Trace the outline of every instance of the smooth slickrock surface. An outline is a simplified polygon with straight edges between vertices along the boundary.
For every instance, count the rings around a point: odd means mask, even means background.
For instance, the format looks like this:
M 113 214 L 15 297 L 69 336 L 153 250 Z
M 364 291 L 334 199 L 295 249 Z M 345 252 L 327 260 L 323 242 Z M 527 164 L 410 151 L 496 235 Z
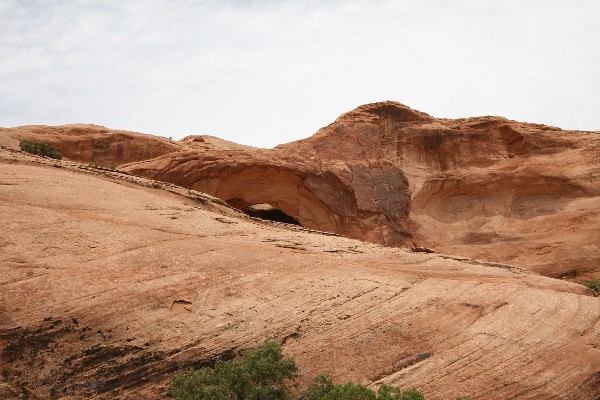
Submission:
M 441 254 L 417 253 L 250 218 L 225 206 L 222 201 L 176 186 L 65 161 L 55 161 L 0 149 L 0 373 L 0 398 L 79 398 L 164 399 L 169 380 L 178 369 L 208 364 L 217 357 L 228 358 L 269 338 L 282 342 L 285 353 L 295 357 L 302 375 L 301 387 L 319 373 L 330 370 L 335 381 L 353 380 L 367 384 L 386 383 L 423 390 L 429 400 L 469 396 L 475 399 L 596 399 L 600 394 L 600 300 L 579 284 L 548 278 L 520 268 Z

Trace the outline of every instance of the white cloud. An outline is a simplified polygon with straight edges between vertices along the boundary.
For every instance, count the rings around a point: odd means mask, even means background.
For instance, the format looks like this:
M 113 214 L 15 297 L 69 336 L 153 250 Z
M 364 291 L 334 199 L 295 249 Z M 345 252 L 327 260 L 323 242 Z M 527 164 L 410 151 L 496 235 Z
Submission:
M 97 123 L 110 127 L 178 137 L 193 134 L 210 134 L 247 144 L 269 146 L 308 136 L 347 110 L 368 102 L 391 99 L 440 117 L 458 117 L 493 114 L 526 121 L 552 124 L 568 129 L 600 130 L 600 27 L 600 3 L 593 1 L 432 1 L 227 1 L 58 1 L 48 2 L 3 0 L 0 9 L 0 127 L 27 124 Z

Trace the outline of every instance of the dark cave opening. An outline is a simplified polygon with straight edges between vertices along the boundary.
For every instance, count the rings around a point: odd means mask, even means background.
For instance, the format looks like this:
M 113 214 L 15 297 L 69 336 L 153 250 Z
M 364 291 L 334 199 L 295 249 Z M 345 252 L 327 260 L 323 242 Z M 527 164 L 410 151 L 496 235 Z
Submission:
M 279 209 L 275 208 L 268 204 L 256 204 L 247 207 L 241 211 L 252 217 L 272 221 L 279 222 L 301 226 L 298 220 Z

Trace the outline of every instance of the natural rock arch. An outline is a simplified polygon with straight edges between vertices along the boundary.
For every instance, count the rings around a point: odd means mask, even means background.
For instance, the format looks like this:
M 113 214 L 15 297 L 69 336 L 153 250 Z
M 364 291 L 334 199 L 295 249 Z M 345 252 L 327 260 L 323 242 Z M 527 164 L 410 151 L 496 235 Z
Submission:
M 345 187 L 332 176 L 325 174 L 320 175 L 304 174 L 284 168 L 273 166 L 267 166 L 247 165 L 242 167 L 217 169 L 205 174 L 205 179 L 199 180 L 189 186 L 193 189 L 207 193 L 225 200 L 232 206 L 241 210 L 256 204 L 268 204 L 297 220 L 302 226 L 329 232 L 342 232 L 349 223 L 348 218 L 356 215 L 355 199 L 351 190 Z

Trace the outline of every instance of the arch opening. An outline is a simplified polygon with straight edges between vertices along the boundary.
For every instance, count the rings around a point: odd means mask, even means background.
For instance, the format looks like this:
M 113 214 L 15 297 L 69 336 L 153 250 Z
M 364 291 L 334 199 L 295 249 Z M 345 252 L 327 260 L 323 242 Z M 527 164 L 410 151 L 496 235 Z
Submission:
M 292 171 L 277 167 L 251 166 L 244 166 L 239 168 L 214 171 L 214 175 L 210 178 L 195 182 L 190 188 L 207 193 L 225 200 L 229 205 L 242 211 L 252 206 L 260 204 L 267 204 L 293 218 L 303 227 L 337 233 L 341 231 L 339 211 L 330 209 L 329 204 L 337 205 L 335 196 L 323 202 L 314 192 L 321 194 L 338 193 L 329 181 L 322 181 L 314 177 L 304 177 Z
M 263 203 L 259 204 L 251 205 L 241 210 L 246 214 L 252 217 L 270 221 L 278 222 L 295 225 L 302 226 L 298 220 L 284 212 L 283 210 L 276 208 L 269 204 Z

